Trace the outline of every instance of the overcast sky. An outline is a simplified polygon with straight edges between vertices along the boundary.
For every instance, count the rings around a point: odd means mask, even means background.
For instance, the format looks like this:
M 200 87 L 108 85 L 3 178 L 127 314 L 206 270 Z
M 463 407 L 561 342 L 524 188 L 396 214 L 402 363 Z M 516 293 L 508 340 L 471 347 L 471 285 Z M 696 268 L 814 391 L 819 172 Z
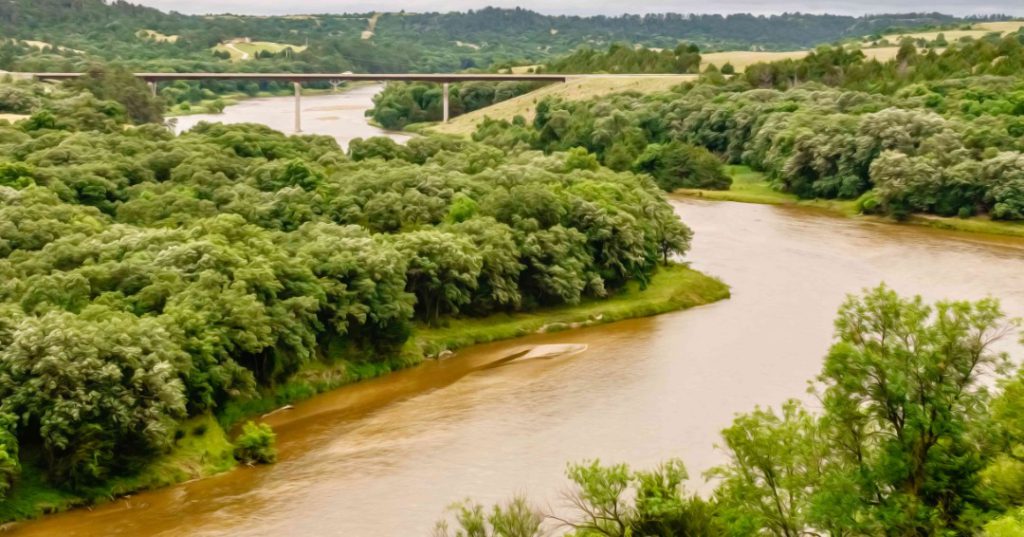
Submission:
M 934 11 L 958 15 L 1003 13 L 1014 15 L 1024 15 L 1024 0 L 845 0 L 720 0 L 712 2 L 705 0 L 647 0 L 640 2 L 633 0 L 519 0 L 512 1 L 492 0 L 294 0 L 290 1 L 270 0 L 131 0 L 145 5 L 189 13 L 289 14 L 389 11 L 461 11 L 493 5 L 499 7 L 522 7 L 548 14 L 578 14 L 582 15 L 605 14 L 674 12 L 679 13 L 730 13 L 743 12 L 766 14 L 798 11 L 808 13 L 830 13 L 856 15 L 875 13 Z

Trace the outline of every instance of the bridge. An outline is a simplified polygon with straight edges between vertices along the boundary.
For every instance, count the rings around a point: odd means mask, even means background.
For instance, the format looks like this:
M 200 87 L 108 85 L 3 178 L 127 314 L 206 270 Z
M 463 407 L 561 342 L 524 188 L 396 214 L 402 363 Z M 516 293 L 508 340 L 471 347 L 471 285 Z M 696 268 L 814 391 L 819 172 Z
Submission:
M 293 83 L 295 103 L 295 133 L 301 132 L 301 91 L 303 82 L 326 81 L 335 86 L 343 81 L 397 81 L 438 83 L 442 85 L 443 101 L 443 122 L 449 121 L 449 84 L 456 82 L 487 81 L 566 82 L 569 76 L 554 74 L 473 74 L 469 73 L 447 74 L 366 74 L 340 73 L 242 73 L 238 72 L 172 73 L 153 73 L 142 72 L 133 74 L 148 83 L 155 96 L 160 82 L 184 80 L 189 81 L 216 80 L 225 80 L 280 81 Z M 63 73 L 26 73 L 20 74 L 38 80 L 67 80 L 81 77 L 84 73 L 65 72 Z

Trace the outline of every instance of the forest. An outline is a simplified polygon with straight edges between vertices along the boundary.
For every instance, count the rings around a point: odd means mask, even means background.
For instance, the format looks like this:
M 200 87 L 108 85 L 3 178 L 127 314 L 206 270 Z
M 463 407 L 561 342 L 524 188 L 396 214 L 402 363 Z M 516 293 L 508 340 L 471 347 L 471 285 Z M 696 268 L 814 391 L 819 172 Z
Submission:
M 475 140 L 503 148 L 531 148 L 554 152 L 582 146 L 609 168 L 650 173 L 664 188 L 728 188 L 728 178 L 719 177 L 721 162 L 746 165 L 763 172 L 777 189 L 807 198 L 857 199 L 861 211 L 903 217 L 915 212 L 950 216 L 988 215 L 995 219 L 1024 220 L 1024 83 L 1018 74 L 1024 69 L 1024 32 L 964 42 L 940 52 L 920 53 L 908 42 L 897 57 L 889 61 L 866 60 L 861 52 L 824 46 L 802 60 L 755 65 L 733 79 L 714 72 L 665 94 L 626 93 L 585 101 L 544 100 L 538 103 L 534 122 L 485 120 L 473 135 Z
M 147 71 L 218 71 L 229 70 L 318 72 L 447 72 L 512 63 L 536 63 L 574 52 L 581 44 L 600 49 L 619 42 L 672 49 L 683 39 L 706 49 L 803 49 L 824 43 L 874 34 L 896 28 L 951 27 L 989 18 L 959 18 L 938 14 L 899 14 L 856 17 L 828 15 L 790 14 L 773 16 L 652 14 L 611 17 L 546 16 L 528 10 L 488 8 L 452 13 L 382 13 L 375 20 L 372 37 L 362 39 L 373 13 L 319 14 L 304 17 L 198 16 L 169 13 L 119 0 L 108 3 L 101 0 L 11 0 L 0 5 L 0 34 L 6 38 L 0 46 L 0 69 L 14 71 L 77 71 L 89 61 L 120 61 L 132 69 Z M 290 53 L 260 55 L 248 61 L 229 61 L 212 50 L 218 44 L 239 38 L 293 45 Z M 39 47 L 27 44 L 26 40 L 49 44 Z M 149 31 L 168 38 L 155 39 Z
M 125 90 L 115 74 L 99 73 L 40 98 L 43 104 L 28 119 L 0 127 L 0 421 L 0 495 L 17 492 L 22 469 L 29 468 L 57 488 L 85 492 L 117 476 L 130 475 L 176 443 L 176 423 L 188 417 L 222 412 L 226 405 L 283 382 L 309 364 L 349 362 L 354 367 L 397 367 L 419 359 L 409 340 L 413 326 L 443 325 L 450 317 L 521 311 L 612 296 L 629 282 L 647 283 L 660 266 L 688 250 L 690 233 L 649 178 L 599 167 L 596 158 L 580 150 L 546 155 L 535 151 L 507 152 L 475 142 L 445 137 L 419 137 L 402 146 L 386 138 L 355 139 L 345 153 L 327 136 L 287 136 L 259 125 L 202 124 L 180 137 L 105 95 L 134 105 L 146 86 Z M 259 431 L 253 429 L 254 440 L 235 456 L 262 459 Z

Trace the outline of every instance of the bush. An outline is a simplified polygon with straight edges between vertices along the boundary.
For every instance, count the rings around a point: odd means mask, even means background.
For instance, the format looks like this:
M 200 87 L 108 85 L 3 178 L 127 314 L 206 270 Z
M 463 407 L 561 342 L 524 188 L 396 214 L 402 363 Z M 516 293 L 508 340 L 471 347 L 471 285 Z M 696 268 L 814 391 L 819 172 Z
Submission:
M 240 462 L 251 465 L 256 464 L 268 464 L 276 462 L 277 456 L 276 445 L 276 436 L 271 427 L 264 423 L 258 424 L 250 421 L 244 424 L 241 434 L 235 440 L 234 457 Z
M 4 499 L 20 473 L 20 467 L 18 455 L 18 445 L 17 440 L 11 432 L 6 422 L 11 422 L 14 420 L 6 420 L 0 417 L 0 499 Z

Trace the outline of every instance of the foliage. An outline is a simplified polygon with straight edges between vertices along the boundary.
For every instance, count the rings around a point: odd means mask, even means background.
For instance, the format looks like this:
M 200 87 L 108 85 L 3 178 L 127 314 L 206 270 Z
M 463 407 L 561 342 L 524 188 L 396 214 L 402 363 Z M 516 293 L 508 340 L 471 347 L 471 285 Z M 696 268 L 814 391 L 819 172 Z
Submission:
M 652 50 L 644 47 L 636 48 L 627 44 L 611 44 L 606 52 L 600 52 L 587 48 L 582 48 L 569 55 L 547 63 L 540 71 L 555 73 L 692 73 L 698 72 L 702 60 L 697 45 L 680 44 L 672 49 Z
M 920 212 L 949 216 L 985 215 L 993 219 L 1020 220 L 1024 214 L 1022 121 L 1024 50 L 1019 34 L 964 41 L 943 50 L 878 63 L 849 48 L 822 47 L 801 61 L 789 60 L 748 69 L 742 79 L 707 78 L 666 93 L 646 95 L 627 93 L 580 101 L 545 99 L 538 102 L 533 125 L 488 120 L 480 125 L 473 139 L 505 149 L 530 147 L 546 151 L 563 151 L 579 147 L 594 154 L 606 167 L 650 173 L 664 187 L 728 188 L 728 179 L 714 160 L 746 165 L 765 174 L 775 189 L 805 198 L 861 199 L 860 210 L 902 218 Z
M 662 189 L 670 191 L 682 188 L 728 189 L 732 180 L 726 175 L 719 160 L 706 149 L 676 141 L 665 144 L 652 144 L 647 146 L 632 165 L 635 172 L 651 174 Z
M 473 142 L 425 136 L 402 147 L 380 138 L 353 142 L 347 155 L 327 136 L 288 137 L 261 126 L 202 124 L 180 137 L 157 125 L 127 127 L 72 114 L 66 123 L 28 121 L 0 129 L 0 276 L 0 413 L 18 418 L 8 432 L 41 456 L 30 461 L 52 484 L 81 491 L 132 474 L 173 447 L 175 423 L 186 417 L 241 408 L 262 391 L 278 385 L 307 395 L 318 388 L 294 379 L 296 373 L 345 361 L 354 373 L 392 368 L 417 319 L 440 325 L 453 315 L 481 316 L 600 298 L 651 279 L 660 261 L 687 251 L 690 234 L 647 178 L 574 163 L 570 155 L 503 151 Z M 94 107 L 92 96 L 72 106 Z
M 380 125 L 389 129 L 401 129 L 412 123 L 439 121 L 443 119 L 443 94 L 440 85 L 420 82 L 411 83 L 389 83 L 384 90 L 373 97 L 374 107 L 367 113 Z M 541 87 L 543 83 L 512 81 L 499 82 L 475 81 L 451 85 L 449 91 L 449 116 L 453 117 L 479 109 L 523 94 Z
M 235 459 L 244 464 L 270 464 L 276 462 L 277 456 L 276 445 L 276 436 L 269 424 L 261 423 L 257 424 L 249 420 L 243 425 L 241 433 L 234 439 L 234 453 Z
M 118 102 L 124 107 L 130 120 L 137 124 L 162 122 L 163 114 L 163 104 L 158 98 L 154 97 L 144 81 L 134 76 L 131 71 L 123 67 L 114 67 L 99 65 L 93 65 L 80 77 L 69 82 L 70 87 L 89 91 L 99 99 Z
M 486 8 L 463 12 L 435 13 L 379 13 L 370 39 L 361 39 L 372 13 L 319 14 L 308 17 L 203 16 L 161 11 L 129 3 L 94 0 L 13 0 L 0 6 L 0 30 L 7 39 L 0 45 L 0 69 L 11 71 L 79 71 L 91 61 L 122 61 L 141 71 L 215 72 L 227 69 L 272 72 L 448 72 L 471 68 L 485 68 L 524 62 L 534 64 L 574 51 L 580 43 L 595 41 L 606 43 L 625 42 L 672 50 L 682 40 L 717 49 L 799 49 L 882 31 L 895 25 L 905 28 L 951 25 L 965 20 L 938 14 L 904 14 L 855 17 L 831 15 L 789 14 L 771 16 L 655 14 L 608 17 L 548 16 L 523 9 Z M 217 45 L 241 37 L 272 43 L 296 43 L 298 35 L 308 39 L 308 47 L 301 51 L 288 47 L 275 52 L 261 51 L 245 61 L 232 61 Z M 253 91 L 250 81 L 175 84 L 176 91 L 189 92 Z M 262 91 L 279 87 L 273 84 L 257 84 Z M 157 39 L 153 35 L 173 36 L 177 39 Z M 32 46 L 28 41 L 45 42 L 41 47 Z
M 450 533 L 447 521 L 442 520 L 437 523 L 434 533 L 435 537 L 540 537 L 542 516 L 535 508 L 531 507 L 523 496 L 516 496 L 503 506 L 495 505 L 489 515 L 485 514 L 483 506 L 470 500 L 452 506 L 451 510 L 455 513 L 455 522 L 458 527 L 454 534 Z

